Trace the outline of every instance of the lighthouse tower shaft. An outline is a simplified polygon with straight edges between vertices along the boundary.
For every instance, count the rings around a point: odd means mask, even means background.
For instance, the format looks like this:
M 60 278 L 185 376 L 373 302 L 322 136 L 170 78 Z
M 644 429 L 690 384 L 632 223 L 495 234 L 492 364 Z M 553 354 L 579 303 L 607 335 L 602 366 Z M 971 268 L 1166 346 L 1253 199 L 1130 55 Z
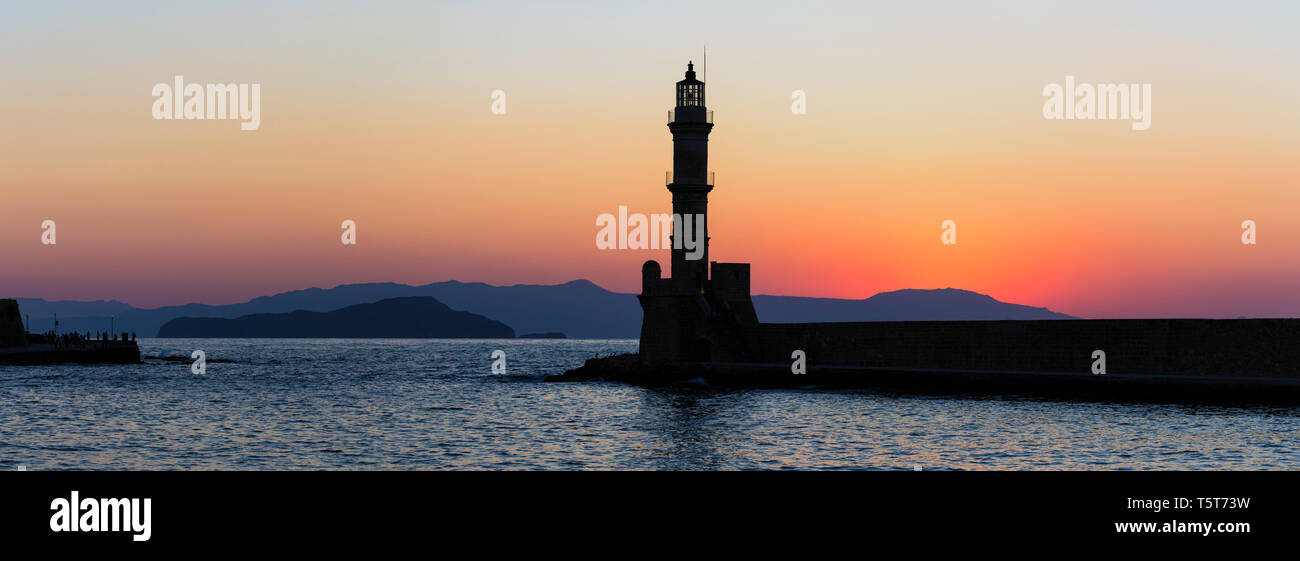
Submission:
M 714 188 L 708 170 L 708 137 L 713 127 L 712 114 L 705 106 L 705 84 L 697 79 L 691 62 L 683 80 L 676 83 L 676 105 L 670 116 L 669 128 L 673 137 L 673 171 L 666 188 L 672 193 L 673 214 L 680 218 L 681 231 L 674 231 L 670 265 L 671 277 L 680 288 L 699 291 L 703 289 L 708 279 L 708 226 L 707 213 L 708 193 Z M 677 239 L 684 236 L 680 244 Z
M 714 188 L 708 166 L 708 138 L 713 126 L 711 111 L 706 108 L 704 83 L 697 80 L 691 63 L 683 80 L 676 83 L 676 104 L 667 123 L 673 138 L 673 170 L 666 183 L 672 195 L 673 211 L 681 220 L 674 220 L 673 247 L 671 251 L 671 277 L 663 278 L 659 263 L 651 259 L 642 265 L 642 292 L 637 296 L 643 310 L 638 355 L 641 365 L 655 365 L 679 361 L 743 361 L 750 356 L 751 328 L 757 324 L 757 317 L 749 295 L 750 268 L 748 263 L 718 263 L 709 261 L 707 218 L 709 192 Z

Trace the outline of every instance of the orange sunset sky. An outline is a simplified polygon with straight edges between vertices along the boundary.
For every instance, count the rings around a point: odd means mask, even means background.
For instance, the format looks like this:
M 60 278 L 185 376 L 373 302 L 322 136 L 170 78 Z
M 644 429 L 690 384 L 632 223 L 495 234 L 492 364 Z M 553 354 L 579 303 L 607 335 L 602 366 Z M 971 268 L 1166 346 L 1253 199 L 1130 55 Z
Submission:
M 710 200 L 711 258 L 753 264 L 754 293 L 855 298 L 903 288 L 961 288 L 1084 317 L 1300 316 L 1300 42 L 1300 3 L 1146 2 L 617 3 L 613 2 L 274 3 L 44 2 L 7 7 L 0 35 L 0 298 L 117 299 L 143 308 L 198 301 L 222 305 L 287 290 L 375 280 L 419 284 L 444 280 L 553 284 L 584 277 L 612 291 L 637 292 L 641 261 L 667 258 L 667 251 L 598 251 L 594 218 L 604 212 L 671 212 L 663 175 L 671 166 L 671 139 L 664 119 L 686 64 L 708 46 L 707 105 L 716 112 L 709 161 L 718 178 Z M 232 120 L 154 120 L 152 86 L 178 75 L 188 83 L 258 83 L 261 89 L 261 129 L 245 132 Z M 1136 132 L 1123 120 L 1046 120 L 1042 88 L 1069 75 L 1081 83 L 1152 84 L 1151 128 Z M 57 223 L 57 245 L 42 245 L 40 224 L 48 218 Z M 357 222 L 358 245 L 340 244 L 341 221 Z M 942 246 L 940 223 L 957 222 L 958 244 Z M 1242 220 L 1256 221 L 1258 244 L 1242 245 Z M 791 114 L 793 90 L 807 92 L 807 115 Z M 490 93 L 506 91 L 507 114 L 492 115 Z

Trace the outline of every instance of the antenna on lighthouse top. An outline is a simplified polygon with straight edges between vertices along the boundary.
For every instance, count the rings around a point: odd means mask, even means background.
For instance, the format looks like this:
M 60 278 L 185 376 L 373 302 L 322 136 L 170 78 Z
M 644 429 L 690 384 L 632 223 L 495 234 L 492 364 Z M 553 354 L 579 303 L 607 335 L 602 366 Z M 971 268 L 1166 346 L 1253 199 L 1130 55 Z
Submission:
M 703 71 L 704 79 L 703 81 L 707 83 L 707 45 L 704 45 L 703 62 Z

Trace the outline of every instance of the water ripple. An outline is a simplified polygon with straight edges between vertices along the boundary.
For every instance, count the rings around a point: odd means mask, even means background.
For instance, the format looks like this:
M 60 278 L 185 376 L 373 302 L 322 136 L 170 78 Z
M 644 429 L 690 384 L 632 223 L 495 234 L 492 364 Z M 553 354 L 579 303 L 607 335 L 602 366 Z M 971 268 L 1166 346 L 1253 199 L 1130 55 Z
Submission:
M 0 367 L 0 469 L 254 469 L 873 469 L 912 470 L 1071 469 L 1296 469 L 1300 463 L 1294 440 L 1300 417 L 1297 409 L 1059 402 L 1011 397 L 1005 399 L 913 396 L 809 388 L 794 390 L 724 390 L 694 384 L 655 390 L 608 383 L 550 384 L 539 381 L 595 355 L 635 351 L 636 341 L 364 340 L 142 340 L 144 355 L 189 357 L 194 348 L 234 363 L 208 362 L 205 375 L 191 374 L 189 362 L 148 361 L 138 366 Z M 490 353 L 499 348 L 507 353 L 508 374 L 492 374 Z

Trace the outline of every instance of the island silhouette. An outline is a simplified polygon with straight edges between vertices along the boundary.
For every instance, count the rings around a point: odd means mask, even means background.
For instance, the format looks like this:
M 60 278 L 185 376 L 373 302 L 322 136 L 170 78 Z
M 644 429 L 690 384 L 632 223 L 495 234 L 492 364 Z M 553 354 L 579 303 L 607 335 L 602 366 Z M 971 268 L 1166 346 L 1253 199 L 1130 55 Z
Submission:
M 163 338 L 515 338 L 515 331 L 504 323 L 473 313 L 455 310 L 427 295 L 386 299 L 373 303 L 348 306 L 331 312 L 317 312 L 300 310 L 287 313 L 246 315 L 234 319 L 218 318 L 177 318 L 169 321 L 160 328 L 158 337 Z

